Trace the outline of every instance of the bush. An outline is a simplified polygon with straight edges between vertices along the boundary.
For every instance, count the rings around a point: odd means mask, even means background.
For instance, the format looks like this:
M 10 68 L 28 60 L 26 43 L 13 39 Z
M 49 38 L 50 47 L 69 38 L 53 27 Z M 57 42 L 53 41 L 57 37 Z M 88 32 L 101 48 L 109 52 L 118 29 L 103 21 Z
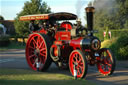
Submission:
M 103 32 L 103 30 L 98 30 L 98 33 L 94 33 L 94 36 L 98 37 L 101 41 L 104 41 Z
M 128 30 L 126 29 L 122 29 L 120 30 L 111 30 L 112 38 L 121 36 L 122 35 L 127 34 L 128 36 Z
M 117 42 L 112 43 L 110 46 L 110 48 L 114 53 L 118 60 L 128 60 L 128 38 L 127 34 L 123 34 L 125 35 L 121 35 L 116 41 Z
M 0 47 L 4 47 L 8 46 L 10 42 L 9 37 L 10 36 L 4 35 L 0 35 Z

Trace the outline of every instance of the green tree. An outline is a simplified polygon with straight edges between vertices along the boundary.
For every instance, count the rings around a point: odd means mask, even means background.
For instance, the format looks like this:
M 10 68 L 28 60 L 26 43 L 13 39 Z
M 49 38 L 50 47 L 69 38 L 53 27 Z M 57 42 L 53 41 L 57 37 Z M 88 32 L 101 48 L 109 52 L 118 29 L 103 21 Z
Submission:
M 25 36 L 29 34 L 29 28 L 28 30 L 29 21 L 19 21 L 19 17 L 25 15 L 37 14 L 41 14 L 50 13 L 51 12 L 51 8 L 48 6 L 46 2 L 42 2 L 42 0 L 30 0 L 32 1 L 28 1 L 24 3 L 24 6 L 22 11 L 18 14 L 17 13 L 17 17 L 15 19 L 14 26 L 15 24 L 15 29 L 17 34 L 24 37 Z
M 0 20 L 4 20 L 4 18 L 1 14 L 0 16 Z
M 124 25 L 124 28 L 127 29 L 128 29 L 128 20 L 127 20 Z
M 106 26 L 110 29 L 120 29 L 127 28 L 128 24 L 128 20 L 127 22 L 128 18 L 128 0 L 94 0 L 94 6 L 96 9 L 94 16 L 94 28 L 100 30 L 104 29 L 105 31 Z

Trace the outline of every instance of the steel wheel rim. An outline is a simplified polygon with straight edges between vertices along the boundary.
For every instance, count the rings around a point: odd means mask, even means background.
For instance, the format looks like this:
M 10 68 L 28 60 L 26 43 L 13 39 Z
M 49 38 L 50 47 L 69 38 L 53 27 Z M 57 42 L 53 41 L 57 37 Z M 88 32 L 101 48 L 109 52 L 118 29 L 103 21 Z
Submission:
M 73 52 L 71 55 L 70 60 L 69 67 L 70 65 L 70 70 L 73 76 L 74 74 L 74 64 L 77 63 L 76 69 L 77 71 L 77 78 L 81 78 L 84 74 L 85 69 L 84 66 L 85 68 L 84 61 L 81 54 L 78 52 Z
M 108 50 L 103 50 L 102 54 L 101 52 L 102 58 L 100 58 L 100 62 L 98 63 L 97 63 L 99 71 L 103 74 L 106 75 L 111 73 L 112 69 L 112 63 L 113 65 L 112 61 L 113 63 L 112 56 Z
M 26 58 L 29 65 L 33 70 L 37 70 L 36 65 L 37 55 L 34 53 L 37 51 L 39 52 L 39 56 L 38 54 L 39 57 L 39 60 L 38 61 L 40 64 L 40 68 L 39 69 L 43 68 L 44 65 L 46 61 L 47 57 L 47 48 L 46 43 L 43 37 L 39 34 L 32 34 L 29 38 L 27 43 L 26 50 Z

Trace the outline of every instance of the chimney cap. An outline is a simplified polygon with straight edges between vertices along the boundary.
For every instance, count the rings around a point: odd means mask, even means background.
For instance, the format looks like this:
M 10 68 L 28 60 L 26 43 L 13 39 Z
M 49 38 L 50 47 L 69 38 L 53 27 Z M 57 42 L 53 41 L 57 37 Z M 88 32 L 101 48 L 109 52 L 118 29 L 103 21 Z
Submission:
M 86 12 L 94 12 L 95 10 L 95 8 L 93 7 L 87 7 L 85 8 Z

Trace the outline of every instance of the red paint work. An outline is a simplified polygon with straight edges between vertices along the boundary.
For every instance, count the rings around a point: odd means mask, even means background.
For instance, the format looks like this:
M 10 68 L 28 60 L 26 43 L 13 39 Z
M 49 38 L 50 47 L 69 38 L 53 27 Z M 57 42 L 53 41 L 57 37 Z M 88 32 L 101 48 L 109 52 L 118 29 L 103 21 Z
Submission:
M 58 49 L 56 45 L 52 45 L 51 47 L 53 48 L 53 52 L 54 56 L 58 56 Z
M 80 41 L 84 38 L 81 37 L 70 41 L 69 45 L 72 47 L 74 48 L 72 49 L 78 49 L 76 48 L 81 49 L 82 49 L 80 43 Z
M 72 25 L 68 22 L 63 22 L 60 27 L 62 28 L 66 28 L 66 32 L 67 31 L 72 29 Z
M 43 27 L 41 30 L 37 31 L 33 31 L 33 33 L 40 33 L 47 34 L 47 32 Z
M 54 44 L 59 45 L 63 45 L 62 42 L 63 41 L 55 41 Z
M 71 40 L 71 35 L 69 31 L 58 31 L 55 35 L 55 39 L 58 40 Z
M 40 33 L 47 34 L 47 31 L 43 28 L 38 32 Z
M 85 49 L 85 52 L 91 52 L 91 50 L 89 49 Z

